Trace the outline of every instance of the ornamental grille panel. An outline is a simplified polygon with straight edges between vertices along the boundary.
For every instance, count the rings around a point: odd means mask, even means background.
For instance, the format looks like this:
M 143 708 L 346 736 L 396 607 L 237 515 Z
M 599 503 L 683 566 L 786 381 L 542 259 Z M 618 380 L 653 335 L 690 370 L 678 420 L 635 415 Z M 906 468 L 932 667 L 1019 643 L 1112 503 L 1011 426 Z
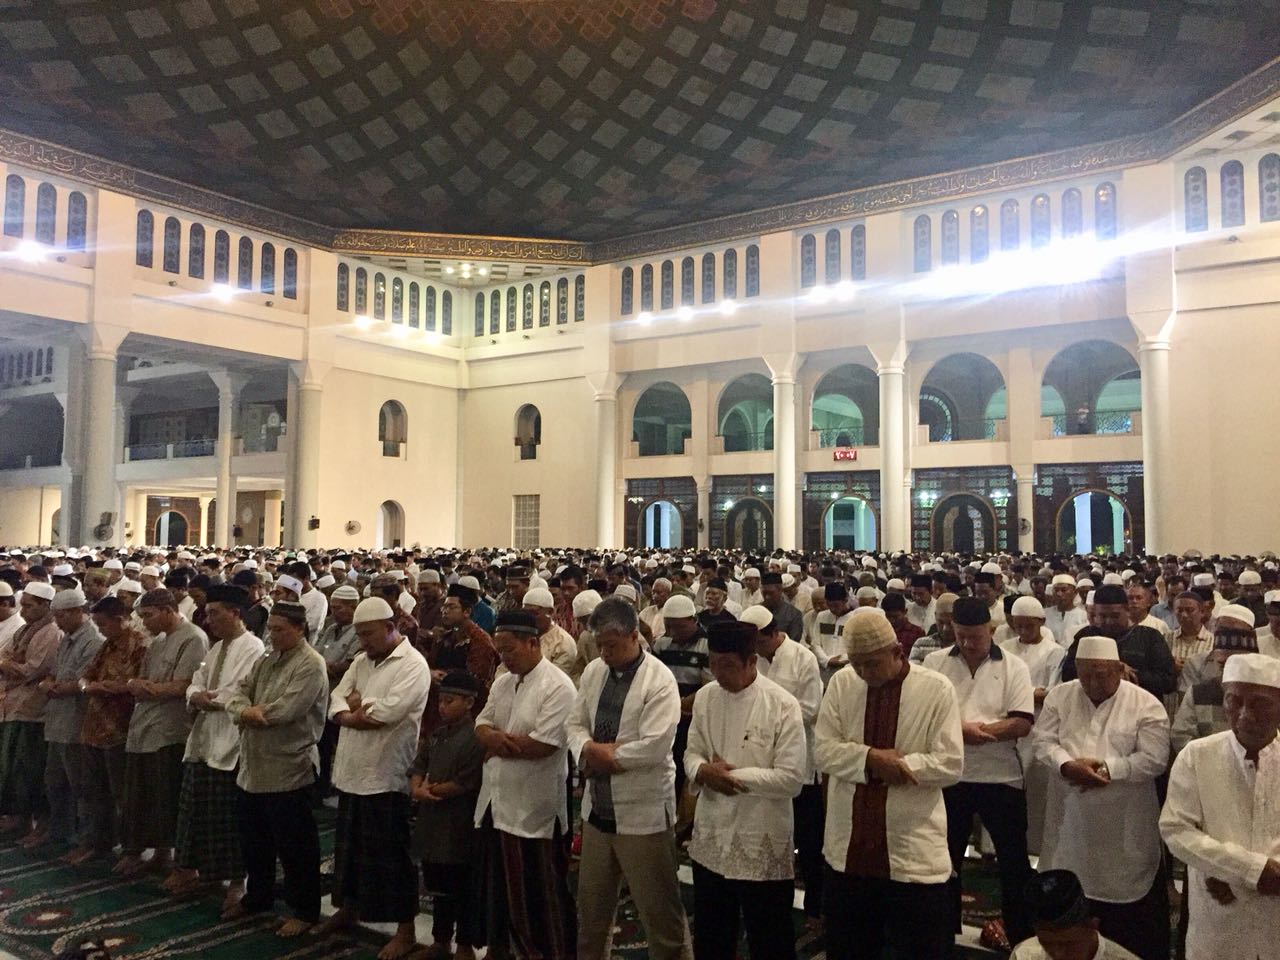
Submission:
M 715 549 L 739 549 L 765 551 L 772 550 L 774 529 L 773 516 L 773 474 L 716 476 L 712 478 L 710 513 L 710 548 Z
M 1064 510 L 1071 510 L 1070 502 L 1075 495 L 1084 491 L 1098 491 L 1113 494 L 1124 506 L 1128 542 L 1133 550 L 1140 553 L 1145 550 L 1144 497 L 1144 480 L 1142 463 L 1138 461 L 1068 464 L 1041 464 L 1036 467 L 1033 512 L 1035 527 L 1035 550 L 1040 553 L 1064 552 L 1060 539 L 1059 521 Z
M 676 507 L 680 515 L 681 527 L 681 549 L 691 550 L 697 547 L 697 490 L 695 481 L 690 477 L 630 479 L 626 484 L 624 545 L 629 549 L 644 547 L 644 513 L 650 504 L 660 501 L 668 501 Z
M 823 520 L 832 504 L 845 497 L 857 497 L 867 502 L 875 513 L 876 523 L 877 545 L 880 540 L 880 523 L 881 497 L 880 476 L 878 471 L 831 471 L 807 473 L 802 498 L 803 522 L 803 547 L 808 552 L 823 550 Z
M 1016 486 L 1011 468 L 1006 466 L 914 470 L 911 511 L 913 550 L 938 552 L 945 550 L 963 553 L 1003 551 L 1011 549 L 1017 542 L 1017 521 Z

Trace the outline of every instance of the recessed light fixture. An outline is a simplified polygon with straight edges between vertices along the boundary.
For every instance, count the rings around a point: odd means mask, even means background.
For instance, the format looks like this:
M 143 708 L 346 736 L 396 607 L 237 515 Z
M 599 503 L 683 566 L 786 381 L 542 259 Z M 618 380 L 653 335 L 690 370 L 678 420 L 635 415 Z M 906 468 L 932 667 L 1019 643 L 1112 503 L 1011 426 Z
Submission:
M 353 321 L 358 328 L 363 329 L 369 328 L 372 324 L 372 319 L 366 315 L 361 314 L 355 316 Z
M 719 308 L 721 313 L 726 316 L 730 316 L 736 313 L 738 307 L 736 303 L 733 299 L 726 299 L 720 303 Z
M 649 324 L 653 318 L 652 312 L 648 311 L 641 311 L 637 316 L 637 322 L 643 325 Z
M 45 250 L 43 246 L 32 241 L 23 241 L 18 246 L 16 251 L 18 256 L 22 261 L 30 263 L 37 263 L 43 261 L 45 257 Z
M 687 321 L 692 319 L 694 315 L 694 311 L 692 307 L 686 305 L 681 307 L 677 312 L 678 318 L 683 321 Z
M 233 288 L 227 284 L 221 283 L 215 283 L 211 288 L 210 293 L 217 299 L 223 302 L 229 302 L 233 299 L 235 292 Z

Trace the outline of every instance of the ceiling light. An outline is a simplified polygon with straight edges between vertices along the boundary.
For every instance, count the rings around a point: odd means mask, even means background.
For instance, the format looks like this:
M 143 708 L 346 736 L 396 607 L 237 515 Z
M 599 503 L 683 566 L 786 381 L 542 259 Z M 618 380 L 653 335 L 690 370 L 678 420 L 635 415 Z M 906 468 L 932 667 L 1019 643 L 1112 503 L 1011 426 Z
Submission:
M 687 305 L 679 308 L 677 312 L 677 316 L 680 320 L 685 321 L 691 320 L 694 315 L 694 311 L 692 307 Z
M 372 324 L 372 319 L 366 315 L 361 314 L 354 317 L 354 322 L 357 327 L 361 329 L 368 329 Z
M 230 302 L 233 298 L 235 294 L 235 290 L 227 284 L 223 283 L 215 283 L 211 288 L 211 294 L 217 299 L 223 302 Z
M 30 263 L 37 263 L 42 261 L 45 256 L 45 250 L 41 245 L 32 241 L 23 241 L 18 246 L 16 251 L 18 256 L 22 261 Z
M 637 322 L 643 325 L 649 324 L 653 318 L 652 312 L 648 311 L 641 311 L 637 316 Z
M 726 316 L 731 316 L 736 313 L 738 307 L 736 303 L 733 299 L 726 299 L 720 303 L 719 308 L 720 312 Z
M 825 304 L 831 299 L 831 292 L 829 288 L 825 286 L 815 286 L 809 292 L 807 296 L 808 301 L 815 304 Z
M 455 268 L 451 266 L 445 268 L 445 274 L 451 275 L 455 273 Z
M 483 277 L 488 275 L 488 269 L 484 267 L 480 267 L 478 270 L 478 274 Z
M 843 302 L 848 302 L 853 300 L 856 295 L 856 285 L 851 281 L 846 280 L 836 284 L 834 290 L 836 298 Z

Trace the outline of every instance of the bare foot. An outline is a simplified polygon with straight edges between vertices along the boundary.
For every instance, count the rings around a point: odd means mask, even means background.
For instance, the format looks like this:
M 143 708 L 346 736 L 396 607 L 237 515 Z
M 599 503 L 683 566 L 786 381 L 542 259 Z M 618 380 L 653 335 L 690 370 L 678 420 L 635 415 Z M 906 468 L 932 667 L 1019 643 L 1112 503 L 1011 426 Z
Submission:
M 77 846 L 59 858 L 59 862 L 69 865 L 77 865 L 84 862 L 92 858 L 94 851 L 91 847 Z
M 312 925 L 298 918 L 288 918 L 276 931 L 277 936 L 283 938 L 291 938 L 299 936 L 310 930 Z
M 222 910 L 220 914 L 220 919 L 227 921 L 239 919 L 248 915 L 249 911 L 237 900 L 234 902 L 225 902 Z
M 113 873 L 128 878 L 132 878 L 142 875 L 148 868 L 147 862 L 142 859 L 140 855 L 133 854 L 122 857 L 113 869 Z
M 29 851 L 34 850 L 48 843 L 50 838 L 46 830 L 37 829 L 29 833 L 18 841 L 18 845 L 24 849 Z
M 180 888 L 185 888 L 198 883 L 199 873 L 196 869 L 179 868 L 173 870 L 160 885 L 167 892 L 174 892 Z
M 354 912 L 346 908 L 342 908 L 319 925 L 316 929 L 317 936 L 327 936 L 350 930 L 358 924 L 358 917 Z
M 378 960 L 402 960 L 419 948 L 414 935 L 411 931 L 398 931 L 394 937 L 390 940 L 378 954 Z
M 29 829 L 30 825 L 28 818 L 18 815 L 7 815 L 0 818 L 0 834 L 12 834 L 20 831 Z

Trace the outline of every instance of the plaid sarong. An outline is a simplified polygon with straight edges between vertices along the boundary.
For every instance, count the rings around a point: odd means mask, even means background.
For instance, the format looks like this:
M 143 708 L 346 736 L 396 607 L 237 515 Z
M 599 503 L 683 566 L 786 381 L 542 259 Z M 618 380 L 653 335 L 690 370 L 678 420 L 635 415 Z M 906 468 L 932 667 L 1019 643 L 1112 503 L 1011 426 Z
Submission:
M 418 875 L 410 855 L 410 801 L 407 794 L 397 792 L 368 795 L 356 795 L 338 791 L 339 803 L 336 825 L 332 901 L 335 908 L 347 907 L 356 910 L 362 922 L 411 922 L 418 911 Z
M 43 723 L 23 721 L 7 721 L 0 724 L 0 814 L 29 816 L 43 814 L 48 809 L 44 791 L 46 756 L 46 746 Z
M 214 769 L 202 762 L 183 763 L 183 776 L 179 800 L 175 852 L 177 867 L 198 870 L 203 880 L 239 880 L 245 875 L 236 811 L 236 771 L 222 771 Z
M 133 854 L 149 848 L 171 848 L 174 844 L 176 831 L 178 802 L 182 784 L 184 744 L 174 744 L 148 753 L 126 753 L 124 798 L 121 821 L 121 829 L 124 851 Z

